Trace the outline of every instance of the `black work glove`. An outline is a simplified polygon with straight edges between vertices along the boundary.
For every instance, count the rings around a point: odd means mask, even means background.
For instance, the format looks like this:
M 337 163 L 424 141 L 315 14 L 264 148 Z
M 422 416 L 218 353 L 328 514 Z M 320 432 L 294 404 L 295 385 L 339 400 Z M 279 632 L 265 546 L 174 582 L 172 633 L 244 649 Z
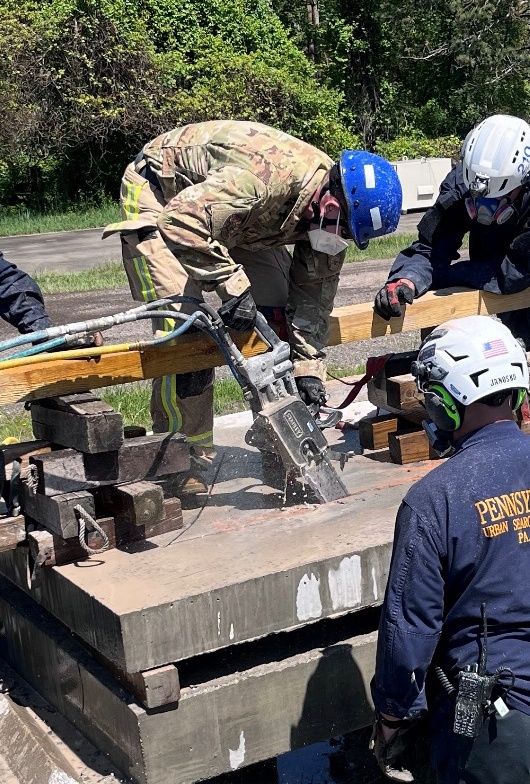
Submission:
M 256 305 L 249 291 L 247 291 L 238 297 L 234 297 L 228 300 L 219 308 L 218 312 L 224 324 L 228 327 L 240 332 L 246 332 L 250 331 L 255 327 L 257 311 Z
M 377 314 L 388 321 L 391 317 L 399 317 L 402 313 L 401 305 L 405 303 L 412 304 L 415 294 L 415 287 L 413 283 L 406 279 L 401 279 L 384 285 L 376 295 L 374 303 L 374 308 Z
M 325 387 L 320 378 L 312 376 L 303 376 L 295 378 L 296 385 L 301 399 L 307 407 L 315 403 L 319 406 L 325 404 L 327 397 Z
M 416 722 L 398 722 L 399 727 L 387 741 L 385 739 L 380 721 L 376 719 L 374 723 L 369 747 L 373 752 L 379 767 L 386 777 L 395 782 L 414 782 L 414 775 L 402 765 L 401 758 L 411 740 L 410 731 Z

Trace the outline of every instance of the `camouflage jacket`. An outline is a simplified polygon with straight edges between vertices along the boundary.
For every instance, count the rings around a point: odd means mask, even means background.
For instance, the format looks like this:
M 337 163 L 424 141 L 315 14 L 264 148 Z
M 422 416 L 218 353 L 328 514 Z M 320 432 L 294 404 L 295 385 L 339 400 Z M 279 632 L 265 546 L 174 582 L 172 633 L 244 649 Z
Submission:
M 311 205 L 311 198 L 334 163 L 328 156 L 316 148 L 287 134 L 258 123 L 233 121 L 211 121 L 177 128 L 147 143 L 136 160 L 137 170 L 163 191 L 163 205 L 156 216 L 156 225 L 170 249 L 192 277 L 204 284 L 204 288 L 215 288 L 222 298 L 242 293 L 250 284 L 242 269 L 231 258 L 230 249 L 237 247 L 254 250 L 283 245 L 295 245 L 288 308 L 291 344 L 295 354 L 309 358 L 320 357 L 327 340 L 328 321 L 344 256 L 331 257 L 312 251 L 307 236 L 308 220 L 302 215 Z M 122 217 L 129 221 L 135 218 L 134 201 L 122 198 Z

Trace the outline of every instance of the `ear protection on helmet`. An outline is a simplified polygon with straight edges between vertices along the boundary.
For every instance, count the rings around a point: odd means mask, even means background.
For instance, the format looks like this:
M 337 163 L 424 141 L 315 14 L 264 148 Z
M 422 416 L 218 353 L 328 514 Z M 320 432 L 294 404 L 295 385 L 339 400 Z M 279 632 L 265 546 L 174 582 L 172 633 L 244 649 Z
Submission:
M 428 415 L 437 428 L 444 432 L 450 433 L 458 429 L 461 425 L 461 415 L 456 402 L 449 392 L 445 388 L 439 384 L 433 384 L 424 390 L 424 397 L 425 407 Z
M 512 401 L 512 410 L 517 411 L 522 405 L 524 401 L 525 397 L 527 393 L 527 389 L 522 388 L 517 390 L 517 389 L 513 390 Z

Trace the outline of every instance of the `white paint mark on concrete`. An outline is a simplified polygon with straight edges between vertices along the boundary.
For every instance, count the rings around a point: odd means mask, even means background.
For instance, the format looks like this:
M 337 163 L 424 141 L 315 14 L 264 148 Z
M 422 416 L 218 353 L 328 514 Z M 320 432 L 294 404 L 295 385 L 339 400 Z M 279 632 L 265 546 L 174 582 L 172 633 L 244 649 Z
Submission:
M 75 781 L 68 775 L 65 772 L 58 769 L 56 769 L 51 773 L 48 784 L 75 784 Z
M 375 601 L 379 599 L 378 595 L 377 574 L 376 573 L 375 567 L 372 567 L 371 572 L 372 576 L 373 588 L 373 596 Z
M 328 573 L 328 581 L 332 602 L 333 609 L 336 610 L 356 606 L 361 603 L 361 564 L 359 555 L 353 555 L 342 560 L 337 570 L 330 569 Z
M 231 769 L 235 770 L 243 764 L 245 756 L 245 738 L 244 733 L 242 730 L 239 737 L 239 747 L 235 750 L 229 749 L 229 757 Z
M 322 604 L 320 596 L 320 581 L 312 572 L 311 575 L 304 574 L 298 585 L 296 601 L 297 620 L 303 621 L 308 619 L 321 617 L 322 613 Z
M 3 715 L 8 713 L 9 711 L 9 704 L 7 699 L 1 695 L 0 696 L 0 716 L 4 716 Z
M 220 610 L 217 615 L 217 622 L 218 634 L 220 637 L 221 631 L 221 615 Z
M 235 636 L 234 627 L 233 623 L 231 623 L 230 628 L 229 635 L 229 639 L 232 640 L 233 640 Z

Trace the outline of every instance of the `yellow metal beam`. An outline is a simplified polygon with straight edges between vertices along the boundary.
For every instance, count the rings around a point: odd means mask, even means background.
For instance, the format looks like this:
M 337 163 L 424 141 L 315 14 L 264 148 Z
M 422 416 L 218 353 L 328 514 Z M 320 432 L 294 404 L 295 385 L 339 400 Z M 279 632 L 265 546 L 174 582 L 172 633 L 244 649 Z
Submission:
M 60 352 L 50 361 L 36 360 L 27 365 L 0 370 L 0 405 L 37 399 L 173 374 L 193 371 L 225 364 L 223 356 L 213 341 L 202 335 L 179 338 L 177 345 L 123 353 L 108 353 L 96 359 L 61 359 Z M 406 308 L 403 317 L 386 322 L 373 312 L 372 303 L 364 303 L 336 309 L 331 316 L 328 346 L 336 345 L 433 326 L 449 319 L 478 314 L 487 315 L 530 307 L 530 290 L 503 296 L 469 289 L 447 289 L 428 293 Z M 244 355 L 248 357 L 262 352 L 265 347 L 254 335 L 234 335 Z

